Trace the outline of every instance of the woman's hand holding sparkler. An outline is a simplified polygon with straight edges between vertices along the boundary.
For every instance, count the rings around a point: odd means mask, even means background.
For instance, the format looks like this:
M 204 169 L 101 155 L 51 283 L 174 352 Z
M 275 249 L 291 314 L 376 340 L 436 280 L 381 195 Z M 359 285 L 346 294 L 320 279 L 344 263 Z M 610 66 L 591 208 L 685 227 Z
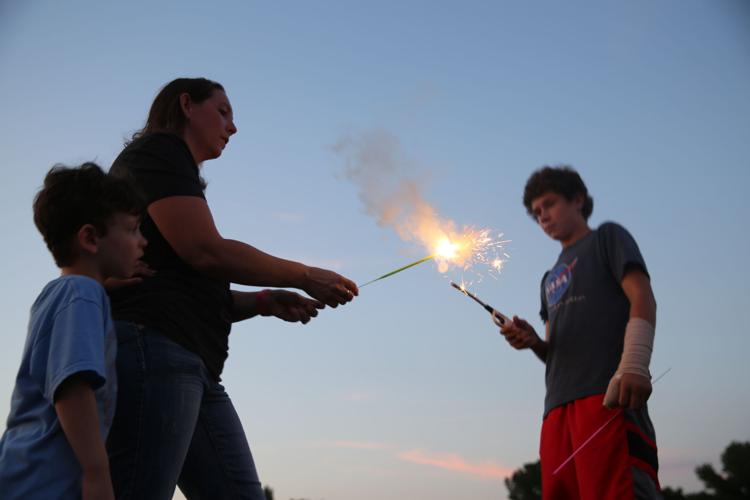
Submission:
M 333 308 L 351 301 L 359 292 L 357 285 L 352 281 L 332 271 L 314 267 L 309 267 L 305 275 L 305 283 L 301 288 L 309 295 L 328 306 Z
M 318 314 L 318 309 L 322 309 L 326 306 L 317 300 L 306 298 L 294 292 L 283 290 L 265 290 L 257 295 L 257 305 L 258 313 L 264 316 L 274 316 L 285 321 L 307 323 Z

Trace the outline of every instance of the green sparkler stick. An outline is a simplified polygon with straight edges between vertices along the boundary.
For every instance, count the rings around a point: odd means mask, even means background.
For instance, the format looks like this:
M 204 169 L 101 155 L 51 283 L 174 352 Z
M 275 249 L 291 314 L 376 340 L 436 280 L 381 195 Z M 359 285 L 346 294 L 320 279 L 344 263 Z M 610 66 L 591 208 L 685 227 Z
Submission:
M 372 280 L 358 287 L 361 288 L 368 285 L 372 283 L 383 279 L 398 273 L 407 269 L 432 259 L 435 258 L 433 254 L 422 259 L 390 272 Z

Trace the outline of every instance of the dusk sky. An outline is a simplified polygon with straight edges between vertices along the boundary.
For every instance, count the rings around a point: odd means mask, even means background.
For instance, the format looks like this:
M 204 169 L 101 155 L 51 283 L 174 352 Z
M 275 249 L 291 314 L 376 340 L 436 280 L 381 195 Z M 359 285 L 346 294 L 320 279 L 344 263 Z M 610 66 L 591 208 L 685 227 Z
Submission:
M 529 351 L 517 352 L 507 345 L 486 313 L 450 287 L 449 280 L 472 280 L 471 290 L 506 314 L 526 317 L 541 333 L 539 281 L 561 250 L 526 214 L 520 198 L 528 175 L 543 165 L 571 164 L 581 173 L 595 201 L 591 225 L 616 220 L 634 234 L 649 268 L 658 307 L 652 374 L 672 371 L 655 385 L 649 405 L 659 447 L 661 485 L 700 490 L 693 468 L 708 461 L 718 468 L 721 451 L 733 440 L 750 441 L 750 289 L 747 187 L 750 182 L 750 2 L 742 0 L 584 1 L 193 2 L 10 1 L 0 2 L 0 94 L 4 96 L 0 138 L 6 185 L 0 204 L 3 345 L 0 351 L 0 427 L 3 431 L 24 342 L 29 308 L 45 284 L 59 273 L 32 222 L 31 202 L 47 170 L 56 163 L 72 165 L 93 159 L 107 169 L 129 135 L 143 125 L 150 103 L 162 85 L 179 76 L 203 76 L 222 82 L 233 105 L 237 129 L 222 157 L 202 165 L 208 200 L 220 231 L 275 255 L 333 269 L 361 283 L 429 254 L 418 241 L 371 216 L 364 203 L 373 192 L 346 175 L 348 154 L 376 143 L 393 161 L 358 165 L 397 185 L 409 181 L 442 219 L 503 234 L 510 257 L 498 277 L 450 268 L 444 274 L 430 261 L 364 288 L 354 303 L 326 311 L 305 327 L 263 317 L 234 325 L 223 381 L 242 419 L 263 484 L 273 487 L 277 499 L 373 500 L 380 499 L 478 500 L 506 498 L 503 479 L 525 463 L 537 460 L 544 393 L 544 366 Z

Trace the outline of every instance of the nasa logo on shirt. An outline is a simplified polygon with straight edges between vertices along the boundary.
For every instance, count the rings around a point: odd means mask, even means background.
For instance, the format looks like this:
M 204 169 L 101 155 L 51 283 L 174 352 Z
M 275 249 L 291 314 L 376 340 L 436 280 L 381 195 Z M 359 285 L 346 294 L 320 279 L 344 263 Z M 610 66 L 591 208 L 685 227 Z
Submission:
M 577 256 L 571 264 L 560 263 L 548 274 L 544 284 L 545 295 L 548 306 L 554 306 L 566 292 L 572 282 L 572 271 L 578 260 Z

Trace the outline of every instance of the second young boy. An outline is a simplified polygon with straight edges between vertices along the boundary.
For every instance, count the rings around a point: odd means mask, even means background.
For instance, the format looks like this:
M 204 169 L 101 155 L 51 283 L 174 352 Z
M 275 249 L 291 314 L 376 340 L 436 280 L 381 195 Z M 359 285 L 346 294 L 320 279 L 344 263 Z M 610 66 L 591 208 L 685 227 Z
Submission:
M 34 199 L 34 220 L 62 275 L 47 284 L 32 306 L 26 342 L 13 393 L 6 431 L 0 440 L 0 490 L 4 499 L 113 499 L 107 454 L 104 443 L 115 411 L 116 374 L 115 369 L 116 345 L 108 298 L 102 284 L 109 277 L 127 278 L 131 276 L 146 244 L 138 228 L 143 202 L 128 180 L 110 177 L 92 162 L 76 168 L 55 167 L 46 175 L 43 188 Z

